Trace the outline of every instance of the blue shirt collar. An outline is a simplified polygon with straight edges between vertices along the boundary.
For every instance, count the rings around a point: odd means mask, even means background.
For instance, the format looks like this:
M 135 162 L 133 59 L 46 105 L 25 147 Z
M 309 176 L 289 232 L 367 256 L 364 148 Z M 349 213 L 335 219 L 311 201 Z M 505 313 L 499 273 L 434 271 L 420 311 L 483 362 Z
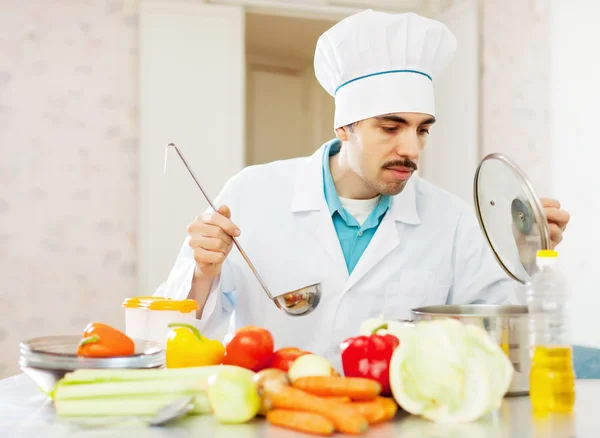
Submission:
M 341 150 L 341 143 L 337 138 L 327 143 L 323 154 L 323 172 L 324 194 L 330 213 L 332 216 L 336 213 L 341 216 L 347 225 L 351 225 L 360 226 L 355 218 L 348 213 L 343 207 L 340 200 L 331 174 L 329 161 L 330 157 L 335 155 Z M 377 206 L 361 227 L 365 229 L 376 226 L 390 207 L 391 203 L 391 197 L 386 195 L 382 195 Z

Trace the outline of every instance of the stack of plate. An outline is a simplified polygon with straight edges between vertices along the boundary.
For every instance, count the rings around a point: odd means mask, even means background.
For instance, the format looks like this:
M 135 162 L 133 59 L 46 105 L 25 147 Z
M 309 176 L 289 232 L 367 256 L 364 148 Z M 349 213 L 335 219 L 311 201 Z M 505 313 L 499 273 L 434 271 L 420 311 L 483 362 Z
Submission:
M 165 365 L 165 350 L 163 345 L 156 342 L 134 339 L 135 345 L 135 355 L 101 358 L 90 358 L 77 356 L 77 347 L 82 337 L 74 335 L 75 336 L 53 336 L 34 338 L 20 343 L 20 359 L 19 364 L 22 370 L 27 374 L 47 393 L 51 391 L 55 385 L 66 373 L 79 369 L 129 369 L 160 368 Z

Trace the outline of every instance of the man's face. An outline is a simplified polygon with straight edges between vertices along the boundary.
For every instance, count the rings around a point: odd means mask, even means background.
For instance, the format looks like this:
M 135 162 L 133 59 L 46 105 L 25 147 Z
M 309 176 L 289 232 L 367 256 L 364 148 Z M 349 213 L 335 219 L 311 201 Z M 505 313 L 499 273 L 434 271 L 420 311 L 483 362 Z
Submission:
M 344 144 L 346 155 L 351 168 L 370 188 L 383 195 L 395 195 L 401 192 L 409 179 L 418 167 L 419 156 L 425 145 L 427 136 L 431 127 L 435 122 L 435 118 L 429 115 L 416 113 L 394 113 L 361 121 L 351 127 L 340 128 L 336 130 L 336 135 Z

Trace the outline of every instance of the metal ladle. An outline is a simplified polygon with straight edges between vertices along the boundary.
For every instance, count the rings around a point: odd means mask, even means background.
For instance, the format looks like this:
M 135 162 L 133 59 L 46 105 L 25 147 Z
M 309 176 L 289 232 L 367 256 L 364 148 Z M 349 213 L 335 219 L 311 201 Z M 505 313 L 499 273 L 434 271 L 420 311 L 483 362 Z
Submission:
M 302 316 L 307 315 L 313 311 L 317 306 L 320 300 L 321 294 L 321 284 L 315 284 L 296 290 L 273 297 L 271 293 L 236 238 L 232 237 L 233 241 L 242 256 L 265 292 L 269 299 L 273 301 L 276 306 L 291 316 Z M 170 142 L 166 147 L 165 153 L 164 172 L 166 172 L 168 153 L 169 147 L 174 148 L 206 200 L 212 209 L 217 213 L 217 209 L 213 204 L 201 186 L 197 178 L 177 146 Z

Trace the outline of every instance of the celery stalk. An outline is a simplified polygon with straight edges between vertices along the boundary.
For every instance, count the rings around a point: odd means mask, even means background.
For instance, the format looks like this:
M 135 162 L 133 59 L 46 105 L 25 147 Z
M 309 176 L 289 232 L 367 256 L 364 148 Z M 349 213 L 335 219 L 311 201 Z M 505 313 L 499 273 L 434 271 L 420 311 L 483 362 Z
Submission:
M 59 400 L 55 402 L 55 407 L 57 414 L 64 417 L 79 416 L 87 417 L 100 416 L 132 416 L 151 417 L 157 414 L 158 411 L 167 404 L 180 398 L 183 394 L 172 394 L 170 395 L 150 395 L 128 396 L 113 398 L 82 399 L 74 400 Z M 210 410 L 206 408 L 207 403 L 200 398 L 198 403 L 194 400 L 195 407 L 192 412 L 198 414 L 210 413 Z
M 150 380 L 180 378 L 199 378 L 208 377 L 216 372 L 232 367 L 232 366 L 219 365 L 213 366 L 166 369 L 80 369 L 66 374 L 60 382 L 64 384 L 74 384 L 113 381 Z
M 151 383 L 146 381 L 110 382 L 85 384 L 79 385 L 58 385 L 54 395 L 54 400 L 86 399 L 108 397 L 147 395 L 192 394 L 205 392 L 207 388 L 207 378 L 203 381 L 179 378 L 168 380 L 158 380 Z
M 202 414 L 211 413 L 212 411 L 207 394 L 205 392 L 200 394 L 196 394 L 193 399 L 194 407 L 190 412 L 190 414 Z
M 62 416 L 153 416 L 165 405 L 183 396 L 192 396 L 194 405 L 191 414 L 202 414 L 211 412 L 207 391 L 209 378 L 225 370 L 247 373 L 250 379 L 254 376 L 254 372 L 237 366 L 220 365 L 190 368 L 164 369 L 82 369 L 69 373 L 58 382 L 51 394 L 58 414 Z

